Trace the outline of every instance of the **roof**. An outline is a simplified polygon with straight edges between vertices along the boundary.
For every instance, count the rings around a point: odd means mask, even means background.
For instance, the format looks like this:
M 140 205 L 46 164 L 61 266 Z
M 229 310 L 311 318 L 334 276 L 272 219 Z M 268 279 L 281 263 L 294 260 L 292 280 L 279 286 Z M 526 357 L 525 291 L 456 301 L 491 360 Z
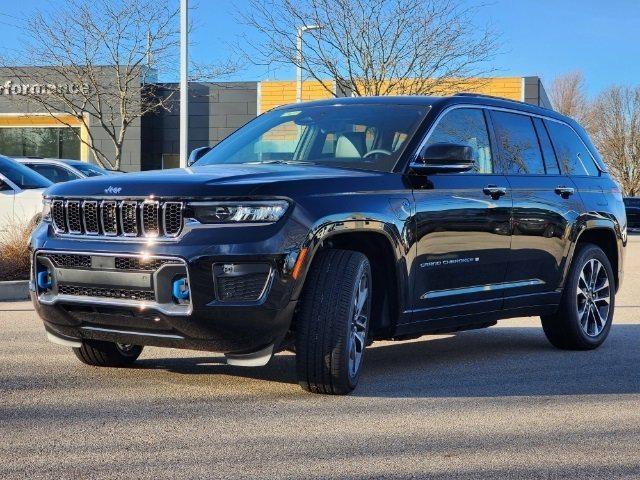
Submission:
M 450 96 L 378 96 L 356 97 L 340 97 L 286 105 L 276 108 L 278 109 L 293 109 L 298 108 L 302 105 L 307 106 L 340 105 L 371 105 L 375 104 L 417 105 L 445 108 L 451 105 L 465 104 L 491 106 L 501 108 L 519 110 L 529 113 L 555 118 L 574 123 L 571 119 L 553 110 L 531 104 L 509 99 L 473 93 L 460 93 Z

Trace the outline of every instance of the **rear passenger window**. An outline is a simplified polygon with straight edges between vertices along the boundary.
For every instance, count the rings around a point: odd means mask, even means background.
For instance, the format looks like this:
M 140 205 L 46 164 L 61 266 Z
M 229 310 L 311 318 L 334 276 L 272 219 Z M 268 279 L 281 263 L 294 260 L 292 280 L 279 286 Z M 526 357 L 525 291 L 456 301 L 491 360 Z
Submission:
M 492 163 L 491 151 L 484 113 L 481 109 L 465 108 L 453 109 L 440 120 L 431 134 L 427 143 L 427 146 L 438 143 L 452 143 L 470 146 L 473 150 L 475 165 L 474 172 L 486 174 L 493 172 Z
M 541 118 L 534 117 L 533 119 L 543 155 L 547 174 L 559 174 L 560 172 L 554 150 L 544 123 Z
M 548 130 L 560 165 L 564 173 L 571 175 L 585 175 L 598 176 L 599 172 L 588 149 L 572 128 L 565 124 L 553 121 L 545 121 Z
M 491 116 L 493 121 L 500 159 L 500 172 L 510 175 L 545 174 L 541 151 L 531 118 L 527 115 L 497 111 L 492 111 Z

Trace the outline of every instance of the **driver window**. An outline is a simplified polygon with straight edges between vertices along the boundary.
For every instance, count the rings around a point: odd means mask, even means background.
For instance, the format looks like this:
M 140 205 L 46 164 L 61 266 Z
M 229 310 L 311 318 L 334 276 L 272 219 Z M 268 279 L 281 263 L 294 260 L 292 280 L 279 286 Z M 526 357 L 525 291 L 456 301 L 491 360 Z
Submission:
M 470 146 L 473 150 L 474 161 L 476 166 L 471 172 L 483 174 L 489 174 L 493 172 L 492 163 L 491 150 L 484 113 L 481 109 L 471 108 L 455 109 L 446 114 L 438 123 L 428 139 L 427 146 L 437 143 L 452 143 Z

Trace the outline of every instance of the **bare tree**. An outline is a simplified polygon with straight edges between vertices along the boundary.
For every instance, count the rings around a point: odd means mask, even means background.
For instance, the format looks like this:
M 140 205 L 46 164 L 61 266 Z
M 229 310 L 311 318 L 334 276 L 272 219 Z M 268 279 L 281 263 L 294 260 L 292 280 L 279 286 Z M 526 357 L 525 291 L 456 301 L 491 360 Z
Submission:
M 586 84 L 582 72 L 578 71 L 572 71 L 559 76 L 553 81 L 550 91 L 550 99 L 555 110 L 564 115 L 572 117 L 587 128 L 591 125 L 591 108 L 586 93 Z
M 609 167 L 612 174 L 620 183 L 625 195 L 636 196 L 640 194 L 640 86 L 634 88 L 618 86 L 614 86 L 604 91 L 596 100 L 594 110 L 597 114 L 597 120 L 592 127 L 591 134 L 598 148 Z
M 66 0 L 39 12 L 26 20 L 23 30 L 24 38 L 24 49 L 17 58 L 3 59 L 4 69 L 21 85 L 8 85 L 9 89 L 17 87 L 21 90 L 13 97 L 22 103 L 26 102 L 56 118 L 64 125 L 71 126 L 66 118 L 70 115 L 85 128 L 86 137 L 75 129 L 71 131 L 89 148 L 98 164 L 111 169 L 120 169 L 123 146 L 128 131 L 142 115 L 168 107 L 172 95 L 154 95 L 153 87 L 145 81 L 154 75 L 155 69 L 175 65 L 178 36 L 177 6 L 167 0 Z M 109 140 L 107 147 L 95 139 L 94 125 L 102 128 Z M 43 65 L 47 67 L 31 68 Z
M 455 89 L 475 88 L 478 78 L 492 71 L 487 65 L 497 52 L 497 36 L 489 28 L 476 25 L 474 18 L 478 7 L 463 6 L 459 0 L 251 0 L 246 10 L 239 12 L 240 17 L 263 40 L 243 52 L 250 61 L 264 65 L 298 65 L 306 75 L 320 82 L 330 94 L 351 94 L 357 96 L 398 94 L 443 94 Z M 319 24 L 322 29 L 309 31 L 304 35 L 304 56 L 297 58 L 297 28 Z M 327 81 L 332 78 L 336 83 L 336 93 Z

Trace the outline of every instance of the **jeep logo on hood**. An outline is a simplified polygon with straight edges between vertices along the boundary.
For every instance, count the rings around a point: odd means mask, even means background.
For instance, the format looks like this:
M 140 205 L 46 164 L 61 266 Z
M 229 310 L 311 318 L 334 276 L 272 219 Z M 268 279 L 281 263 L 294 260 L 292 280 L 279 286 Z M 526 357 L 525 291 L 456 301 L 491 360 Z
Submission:
M 121 192 L 122 188 L 120 187 L 108 186 L 104 191 L 105 194 L 118 194 Z

